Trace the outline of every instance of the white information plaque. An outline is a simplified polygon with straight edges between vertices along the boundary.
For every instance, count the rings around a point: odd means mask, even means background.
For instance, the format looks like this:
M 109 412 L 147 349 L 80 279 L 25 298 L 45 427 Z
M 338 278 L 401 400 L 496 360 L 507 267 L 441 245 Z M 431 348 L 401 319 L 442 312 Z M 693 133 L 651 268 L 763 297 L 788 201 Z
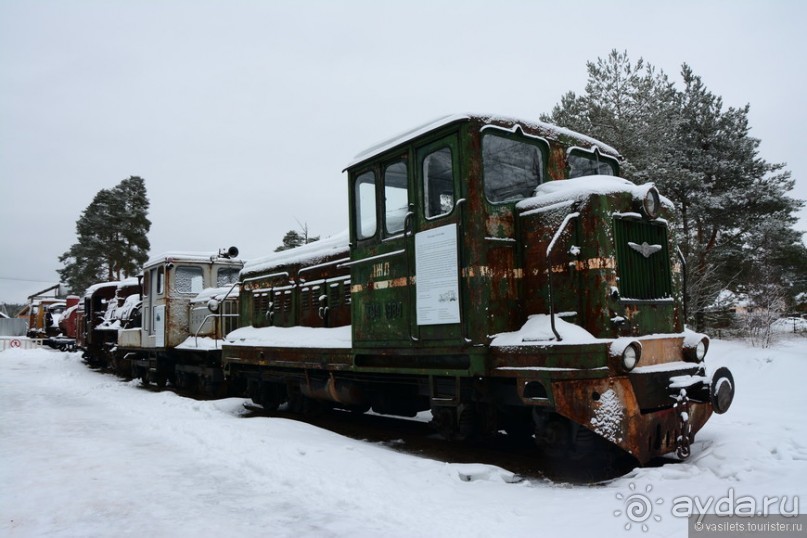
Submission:
M 416 233 L 415 240 L 417 311 L 417 325 L 455 324 L 460 322 L 459 297 L 459 272 L 457 256 L 457 224 L 452 224 Z

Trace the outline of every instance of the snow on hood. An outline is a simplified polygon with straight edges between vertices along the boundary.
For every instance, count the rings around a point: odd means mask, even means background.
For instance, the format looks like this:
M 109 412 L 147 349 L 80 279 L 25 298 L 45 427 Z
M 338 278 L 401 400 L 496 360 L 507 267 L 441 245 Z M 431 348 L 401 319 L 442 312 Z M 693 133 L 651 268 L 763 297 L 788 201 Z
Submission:
M 653 187 L 652 183 L 637 185 L 628 180 L 616 176 L 600 175 L 594 175 L 562 180 L 549 181 L 536 187 L 533 196 L 518 202 L 517 207 L 522 212 L 564 202 L 570 203 L 584 200 L 593 195 L 605 195 L 630 192 L 635 200 L 642 200 L 649 189 Z M 661 203 L 670 209 L 674 209 L 673 203 L 664 196 L 660 196 Z
M 252 260 L 243 267 L 240 275 L 263 273 L 284 265 L 305 264 L 314 264 L 327 258 L 349 253 L 349 234 L 347 229 L 342 232 L 334 235 L 311 243 L 287 250 L 273 253 L 267 256 Z
M 555 327 L 562 339 L 559 343 L 552 330 L 550 316 L 546 314 L 529 315 L 528 321 L 518 331 L 502 333 L 495 335 L 491 343 L 491 347 L 500 347 L 534 345 L 546 345 L 550 342 L 554 345 L 577 345 L 611 341 L 598 339 L 582 327 L 567 322 L 555 315 Z
M 222 340 L 215 339 L 208 337 L 201 336 L 197 337 L 193 336 L 189 336 L 180 344 L 175 349 L 194 350 L 203 350 L 208 351 L 221 349 Z
M 131 316 L 132 311 L 139 305 L 141 304 L 142 300 L 138 294 L 133 294 L 126 297 L 122 306 L 116 309 L 115 313 L 115 317 L 120 320 L 128 320 Z
M 213 298 L 219 301 L 229 298 L 238 298 L 240 291 L 240 286 L 236 285 L 230 285 L 228 286 L 213 288 L 207 288 L 203 290 L 191 300 L 191 304 L 206 303 Z
M 351 325 L 341 327 L 329 328 L 318 328 L 297 326 L 293 327 L 265 327 L 261 328 L 245 327 L 233 331 L 226 336 L 226 345 L 235 346 L 326 348 L 332 349 L 352 348 L 352 336 Z

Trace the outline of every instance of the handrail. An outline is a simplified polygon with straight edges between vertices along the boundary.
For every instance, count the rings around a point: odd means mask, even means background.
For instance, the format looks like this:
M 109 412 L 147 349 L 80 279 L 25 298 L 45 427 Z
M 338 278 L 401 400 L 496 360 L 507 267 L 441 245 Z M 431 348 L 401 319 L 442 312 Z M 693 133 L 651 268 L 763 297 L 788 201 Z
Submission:
M 227 299 L 235 288 L 236 286 L 240 286 L 243 283 L 251 279 L 246 279 L 242 281 L 239 280 L 235 282 L 224 296 L 220 304 L 219 305 L 218 312 L 213 313 L 214 315 L 218 314 L 223 317 L 223 314 L 221 314 L 223 307 L 221 306 Z M 203 326 L 207 319 L 207 316 L 200 326 Z M 198 339 L 198 329 L 195 337 Z M 222 328 L 224 323 L 221 323 Z M 227 316 L 232 316 L 231 314 Z M 222 337 L 224 336 L 222 333 Z M 196 345 L 196 339 L 195 342 Z
M 263 279 L 267 279 L 279 277 L 284 277 L 282 276 L 289 277 L 290 275 L 286 270 L 281 272 L 273 273 L 266 275 L 259 275 L 247 278 L 240 281 L 236 284 L 240 284 L 254 281 Z
M 687 321 L 688 308 L 687 285 L 687 263 L 684 255 L 679 246 L 676 246 L 677 253 L 682 265 L 682 272 L 683 312 L 683 316 L 685 325 Z
M 461 271 L 463 260 L 463 253 L 462 230 L 463 224 L 464 208 L 467 203 L 467 199 L 463 197 L 456 201 L 455 206 L 458 212 L 457 225 L 458 229 L 457 246 L 458 267 Z M 468 325 L 466 317 L 461 316 L 460 322 L 461 326 L 460 329 L 465 342 L 470 343 L 471 341 L 468 334 Z M 462 287 L 460 285 L 459 294 L 459 306 L 460 312 L 464 312 L 464 303 Z
M 414 220 L 415 214 L 413 211 L 414 205 L 410 204 L 410 209 L 405 216 L 404 221 L 404 228 L 403 232 L 404 240 L 405 259 L 407 283 L 409 284 L 407 287 L 409 295 L 409 304 L 416 304 L 416 299 L 413 301 L 413 288 L 411 285 L 413 273 L 411 266 L 410 241 L 409 237 L 414 237 Z M 415 335 L 415 327 L 417 327 L 417 315 L 410 312 L 409 327 L 409 335 L 412 342 L 419 342 L 419 337 Z
M 333 265 L 337 265 L 339 267 L 345 262 L 351 260 L 348 256 L 347 258 L 342 258 L 319 264 L 310 266 L 303 267 L 297 271 L 298 279 L 302 273 L 307 272 L 313 270 L 319 269 Z
M 400 249 L 398 250 L 389 252 L 370 257 L 352 261 L 347 262 L 339 264 L 336 268 L 350 267 L 364 263 L 367 263 L 381 259 L 397 256 L 405 253 L 407 251 L 404 249 Z
M 232 314 L 211 313 L 206 315 L 202 322 L 201 322 L 194 335 L 195 340 L 194 344 L 198 349 L 198 336 L 208 319 L 218 316 L 223 318 L 224 317 L 238 317 L 238 313 Z M 214 337 L 217 331 L 214 329 Z M 214 342 L 218 340 L 217 338 L 214 338 Z
M 566 215 L 566 216 L 556 232 L 547 248 L 546 254 L 547 264 L 548 301 L 549 305 L 551 328 L 557 340 L 557 341 L 563 341 L 556 328 L 552 291 L 552 269 L 553 265 L 551 256 L 555 245 L 561 234 L 566 228 L 569 222 L 573 219 L 579 217 L 580 212 L 574 212 Z

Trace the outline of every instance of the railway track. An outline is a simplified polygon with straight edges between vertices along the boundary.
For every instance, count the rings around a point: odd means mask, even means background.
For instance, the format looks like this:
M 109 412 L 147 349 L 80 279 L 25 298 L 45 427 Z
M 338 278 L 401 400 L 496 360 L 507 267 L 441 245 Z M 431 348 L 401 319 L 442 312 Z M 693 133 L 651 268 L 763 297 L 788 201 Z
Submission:
M 548 481 L 575 484 L 595 484 L 619 477 L 636 467 L 637 463 L 632 457 L 617 450 L 583 459 L 566 459 L 542 455 L 531 439 L 515 439 L 502 432 L 492 437 L 456 442 L 444 440 L 432 427 L 422 413 L 418 418 L 397 417 L 370 413 L 358 413 L 326 408 L 315 414 L 300 414 L 287 411 L 283 405 L 279 410 L 270 411 L 248 401 L 244 405 L 246 412 L 241 418 L 248 420 L 267 418 L 291 418 L 354 439 L 384 446 L 395 451 L 454 464 L 485 464 L 499 467 L 513 474 L 513 481 Z M 138 386 L 140 390 L 155 392 L 170 391 L 180 396 L 200 400 L 216 400 L 168 385 L 163 387 L 151 384 Z M 678 461 L 670 458 L 656 458 L 645 466 L 654 467 Z M 92 368 L 102 374 L 116 375 L 108 370 Z
M 268 411 L 257 405 L 245 404 L 248 413 L 243 418 L 277 417 L 292 418 L 355 439 L 382 445 L 396 451 L 450 463 L 468 464 L 475 463 L 497 466 L 514 474 L 514 481 L 530 480 L 535 481 L 547 480 L 575 484 L 591 484 L 606 481 L 623 475 L 636 467 L 636 461 L 629 456 L 616 452 L 582 460 L 568 460 L 543 456 L 531 439 L 512 439 L 502 432 L 494 437 L 460 442 L 447 441 L 437 434 L 428 422 L 422 420 L 383 416 L 370 413 L 359 414 L 338 410 L 328 410 L 317 416 L 303 416 L 282 410 Z M 651 467 L 675 460 L 661 459 L 651 462 Z

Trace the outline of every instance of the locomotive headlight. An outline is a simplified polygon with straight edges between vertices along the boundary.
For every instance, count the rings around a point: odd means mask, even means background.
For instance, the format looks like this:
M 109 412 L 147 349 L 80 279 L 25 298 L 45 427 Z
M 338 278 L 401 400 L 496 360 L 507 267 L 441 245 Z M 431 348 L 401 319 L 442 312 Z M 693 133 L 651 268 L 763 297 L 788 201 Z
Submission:
M 213 298 L 208 301 L 207 306 L 210 312 L 213 313 L 217 313 L 219 309 L 220 305 L 219 301 L 214 298 Z
M 636 343 L 630 343 L 625 349 L 622 354 L 621 363 L 622 368 L 625 372 L 629 372 L 633 370 L 639 361 L 641 354 L 641 347 Z
M 642 347 L 641 343 L 637 340 L 625 338 L 618 338 L 611 346 L 609 356 L 609 366 L 618 374 L 626 374 L 631 372 L 637 365 L 641 359 Z
M 705 357 L 708 350 L 708 339 L 702 339 L 698 344 L 695 351 L 696 357 L 699 362 L 704 360 Z
M 710 340 L 706 335 L 696 335 L 700 337 L 694 344 L 691 340 L 689 342 L 685 341 L 685 346 L 683 353 L 684 360 L 691 362 L 702 362 L 708 352 Z
M 655 219 L 658 215 L 660 208 L 660 196 L 658 191 L 655 186 L 651 186 L 647 191 L 644 196 L 642 204 L 643 210 L 645 214 L 648 218 Z

